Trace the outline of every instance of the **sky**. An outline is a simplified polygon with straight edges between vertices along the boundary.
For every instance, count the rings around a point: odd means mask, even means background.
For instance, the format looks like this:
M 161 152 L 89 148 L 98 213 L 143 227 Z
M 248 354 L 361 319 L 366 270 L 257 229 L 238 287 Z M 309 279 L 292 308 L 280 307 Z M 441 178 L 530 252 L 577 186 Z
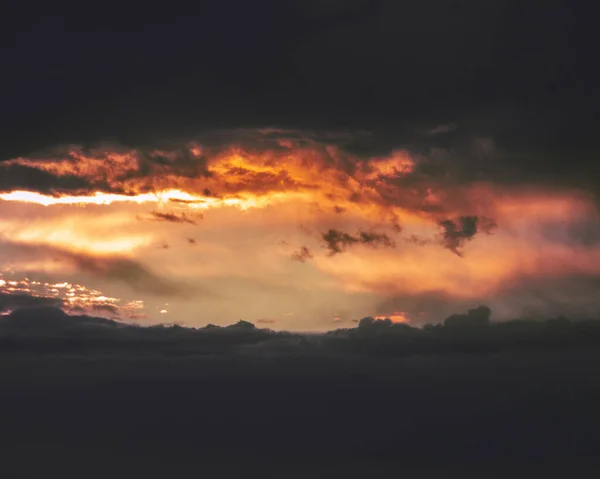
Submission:
M 69 312 L 92 314 L 141 324 L 226 325 L 242 319 L 274 329 L 317 331 L 349 326 L 364 316 L 386 317 L 416 325 L 439 322 L 451 314 L 486 303 L 496 320 L 548 316 L 598 317 L 600 275 L 600 174 L 597 137 L 598 69 L 593 60 L 592 17 L 585 7 L 564 2 L 460 1 L 303 1 L 284 2 L 218 2 L 197 16 L 161 11 L 117 12 L 107 6 L 84 18 L 75 4 L 62 13 L 21 11 L 15 3 L 0 29 L 13 42 L 1 42 L 6 72 L 0 81 L 0 251 L 0 308 L 6 312 L 26 304 L 54 303 Z

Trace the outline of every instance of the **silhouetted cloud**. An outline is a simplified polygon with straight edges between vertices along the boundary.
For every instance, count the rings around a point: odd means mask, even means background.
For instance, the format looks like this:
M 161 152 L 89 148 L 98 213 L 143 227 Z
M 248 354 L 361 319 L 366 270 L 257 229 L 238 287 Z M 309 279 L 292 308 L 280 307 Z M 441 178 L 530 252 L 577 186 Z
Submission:
M 252 330 L 256 329 L 256 328 L 254 324 L 248 321 L 243 320 L 239 320 L 239 321 L 231 325 L 230 325 L 226 327 L 230 329 L 232 328 L 240 330 Z
M 499 352 L 517 349 L 530 352 L 566 347 L 573 348 L 600 346 L 600 320 L 586 320 L 572 321 L 565 317 L 554 317 L 544 321 L 520 320 L 490 323 L 491 311 L 487 305 L 469 309 L 466 314 L 452 314 L 441 324 L 426 324 L 421 329 L 404 323 L 394 323 L 388 318 L 378 319 L 371 317 L 362 318 L 355 327 L 333 330 L 323 334 L 303 334 L 257 328 L 253 323 L 242 320 L 224 327 L 211 324 L 198 329 L 176 325 L 140 326 L 88 315 L 68 315 L 60 308 L 41 305 L 16 309 L 0 317 L 0 349 L 9 346 L 32 352 L 39 350 L 61 353 L 75 350 L 91 354 L 98 350 L 118 354 L 143 351 L 157 355 L 167 352 L 183 355 L 205 354 L 236 355 L 240 353 L 252 355 L 266 353 L 285 356 L 289 354 L 358 356 L 371 355 L 378 357 L 438 353 L 468 353 Z M 17 344 L 2 342 L 2 338 L 13 338 L 25 341 Z M 263 319 L 258 324 L 273 324 L 273 320 Z M 27 338 L 36 340 L 28 344 Z
M 482 305 L 476 308 L 468 310 L 467 314 L 455 314 L 450 316 L 444 320 L 444 327 L 468 327 L 487 326 L 490 324 L 491 310 L 489 307 Z
M 506 474 L 541 462 L 552 467 L 561 460 L 572 474 L 574 462 L 597 457 L 595 439 L 600 428 L 596 398 L 600 336 L 600 322 L 575 322 L 564 318 L 451 328 L 438 325 L 421 329 L 366 317 L 355 327 L 323 335 L 279 333 L 246 325 L 230 327 L 133 326 L 86 316 L 69 316 L 53 308 L 34 308 L 0 316 L 0 340 L 2 403 L 7 412 L 2 423 L 3 433 L 11 436 L 11 453 L 3 458 L 3 468 L 16 463 L 15 473 L 29 472 L 26 459 L 33 452 L 45 459 L 68 448 L 84 470 L 102 450 L 107 475 L 135 450 L 130 470 L 156 473 L 157 460 L 147 459 L 149 449 L 165 467 L 157 472 L 189 471 L 189 462 L 184 460 L 193 446 L 194 460 L 214 466 L 215 477 L 223 477 L 223 455 L 235 454 L 240 468 L 225 477 L 239 477 L 250 470 L 259 476 L 268 470 L 262 466 L 280 460 L 269 473 L 302 464 L 308 476 L 323 469 L 324 455 L 336 454 L 323 476 L 360 477 L 391 477 L 407 465 L 434 464 L 440 467 L 431 475 L 406 470 L 406 477 L 448 477 L 453 464 L 458 467 L 456 477 L 482 477 L 483 464 L 498 474 L 498 463 L 507 464 Z M 118 398 L 119 406 L 95 415 L 88 411 L 102 411 L 111 398 Z M 354 457 L 373 459 L 363 462 L 357 474 Z M 80 457 L 93 444 L 94 453 Z M 244 400 L 233 413 L 232 403 Z M 384 417 L 385 427 L 373 418 Z M 555 477 L 551 474 L 533 474 L 542 477 Z M 548 430 L 556 434 L 549 442 Z M 22 453 L 15 462 L 15 451 Z
M 359 239 L 347 233 L 337 230 L 331 229 L 327 232 L 322 234 L 322 238 L 325 240 L 327 249 L 329 249 L 331 255 L 338 254 L 342 252 L 348 245 L 357 243 Z
M 355 236 L 339 230 L 331 229 L 321 235 L 331 256 L 341 253 L 351 246 L 358 244 L 364 244 L 373 247 L 381 246 L 391 248 L 395 247 L 395 242 L 385 234 L 373 232 L 359 231 Z
M 189 216 L 184 213 L 179 214 L 154 211 L 150 214 L 152 214 L 153 219 L 169 222 L 176 223 L 187 223 L 193 225 L 197 225 L 197 221 L 193 218 Z M 202 219 L 202 215 L 197 215 L 198 218 Z
M 69 315 L 59 308 L 48 306 L 40 306 L 38 307 L 29 307 L 17 309 L 8 314 L 0 318 L 0 332 L 18 332 L 27 336 L 37 336 L 42 333 L 53 335 L 63 332 L 75 333 L 78 331 L 92 327 L 106 327 L 115 328 L 121 325 L 119 323 L 105 318 L 95 317 L 84 315 Z
M 463 256 L 459 250 L 465 243 L 473 239 L 478 232 L 482 231 L 489 234 L 497 225 L 491 220 L 485 217 L 469 216 L 462 216 L 455 220 L 444 220 L 439 223 L 443 230 L 443 243 L 445 247 L 459 256 Z
M 103 313 L 109 313 L 116 317 L 120 316 L 121 309 L 118 306 L 110 304 L 100 304 L 98 305 L 92 305 L 90 309 L 94 312 Z
M 313 256 L 309 249 L 305 246 L 302 246 L 299 250 L 294 252 L 291 256 L 292 260 L 297 261 L 304 263 L 308 260 L 313 258 Z
M 57 298 L 33 296 L 28 294 L 18 293 L 13 294 L 9 293 L 0 292 L 0 312 L 4 312 L 16 309 L 30 307 L 52 307 L 61 306 L 63 302 L 62 300 Z
M 82 191 L 86 191 L 91 187 L 88 181 L 75 175 L 58 175 L 41 170 L 33 166 L 28 166 L 16 164 L 4 164 L 0 162 L 0 191 L 8 191 L 18 189 L 30 191 L 36 191 L 47 194 L 50 193 L 67 191 L 71 192 Z

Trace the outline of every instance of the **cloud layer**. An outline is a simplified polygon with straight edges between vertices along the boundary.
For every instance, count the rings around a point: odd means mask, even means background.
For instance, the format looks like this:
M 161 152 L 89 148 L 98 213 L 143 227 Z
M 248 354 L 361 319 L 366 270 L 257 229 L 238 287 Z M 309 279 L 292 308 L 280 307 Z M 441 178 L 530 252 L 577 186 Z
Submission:
M 570 284 L 575 278 L 599 276 L 600 239 L 594 226 L 600 217 L 593 195 L 585 184 L 557 183 L 550 177 L 523 174 L 515 157 L 489 138 L 478 136 L 456 141 L 458 129 L 432 127 L 434 133 L 422 135 L 426 144 L 397 144 L 364 132 L 318 132 L 274 129 L 214 131 L 187 143 L 131 147 L 122 145 L 66 146 L 2 162 L 0 238 L 6 247 L 0 267 L 49 283 L 77 283 L 127 302 L 153 302 L 152 311 L 138 312 L 159 321 L 176 312 L 188 322 L 198 306 L 225 322 L 251 309 L 251 319 L 276 318 L 281 327 L 317 330 L 325 328 L 333 316 L 338 318 L 350 300 L 360 315 L 405 312 L 403 308 L 380 312 L 380 304 L 422 297 L 445 298 L 449 308 L 480 300 L 490 303 L 506 318 L 541 307 L 533 288 L 525 287 L 519 301 L 509 302 L 511 284 Z M 582 314 L 595 306 L 579 299 L 562 301 L 561 311 Z M 438 313 L 435 305 L 400 316 L 417 323 Z

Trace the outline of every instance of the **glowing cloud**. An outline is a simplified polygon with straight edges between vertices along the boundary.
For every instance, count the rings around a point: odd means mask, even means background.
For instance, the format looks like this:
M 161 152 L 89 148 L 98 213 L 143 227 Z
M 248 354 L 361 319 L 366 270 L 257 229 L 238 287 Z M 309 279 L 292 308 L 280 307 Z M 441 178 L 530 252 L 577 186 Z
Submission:
M 132 318 L 175 318 L 192 324 L 277 317 L 282 328 L 327 328 L 333 312 L 346 308 L 337 318 L 367 315 L 388 297 L 439 295 L 464 302 L 497 295 L 515 281 L 600 275 L 600 232 L 593 228 L 600 219 L 594 199 L 585 192 L 531 181 L 499 181 L 473 170 L 474 162 L 453 160 L 453 152 L 434 150 L 427 153 L 391 148 L 384 154 L 357 154 L 351 146 L 351 137 L 320 138 L 299 132 L 265 130 L 243 133 L 241 140 L 196 142 L 174 148 L 67 147 L 29 158 L 16 158 L 0 163 L 0 242 L 0 270 L 43 275 L 37 295 L 55 297 L 42 284 L 70 284 L 74 288 L 56 287 L 64 307 L 104 308 Z M 400 306 L 380 311 L 396 322 L 417 321 L 412 313 Z M 156 296 L 168 296 L 172 304 L 148 310 L 130 301 L 150 301 Z M 493 142 L 481 141 L 476 145 L 479 157 L 489 158 L 496 151 Z M 44 176 L 28 184 L 24 170 Z M 22 293 L 33 294 L 32 285 L 22 285 Z M 429 133 L 436 136 L 450 130 L 445 127 Z M 84 282 L 87 290 L 76 289 Z M 18 288 L 7 283 L 1 287 Z

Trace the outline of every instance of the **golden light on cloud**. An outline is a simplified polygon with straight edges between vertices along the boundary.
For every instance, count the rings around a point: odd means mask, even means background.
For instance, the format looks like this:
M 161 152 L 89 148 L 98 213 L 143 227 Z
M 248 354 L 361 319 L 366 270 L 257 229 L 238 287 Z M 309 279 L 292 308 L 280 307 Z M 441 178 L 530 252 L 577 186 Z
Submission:
M 387 315 L 381 315 L 375 316 L 374 320 L 375 319 L 381 320 L 385 319 L 389 319 L 394 323 L 409 323 L 410 319 L 408 314 L 404 312 L 394 312 Z
M 309 315 L 319 315 L 322 326 L 331 325 L 331 312 L 354 300 L 367 316 L 385 297 L 437 293 L 461 300 L 493 295 L 520 277 L 600 275 L 600 248 L 578 240 L 570 228 L 582 224 L 595 224 L 599 218 L 596 206 L 586 195 L 539 185 L 509 185 L 480 180 L 465 180 L 459 175 L 406 150 L 395 150 L 385 156 L 357 157 L 339 147 L 305 139 L 281 138 L 264 146 L 214 148 L 194 143 L 175 150 L 97 149 L 70 148 L 42 158 L 18 158 L 0 164 L 0 174 L 10 175 L 12 168 L 28 168 L 49 175 L 43 188 L 16 188 L 0 192 L 0 241 L 16 252 L 0 258 L 1 270 L 37 271 L 57 279 L 52 284 L 79 284 L 78 274 L 100 286 L 89 285 L 96 302 L 116 305 L 127 317 L 174 317 L 195 325 L 199 323 L 278 317 L 279 327 L 302 328 Z M 184 280 L 199 291 L 216 290 L 212 296 L 191 293 L 191 299 L 154 308 L 150 313 L 136 301 L 147 302 L 170 280 Z M 85 292 L 64 290 L 65 305 L 74 304 Z M 133 287 L 138 294 L 151 276 L 152 294 L 130 297 Z M 394 322 L 410 322 L 410 314 L 396 311 L 389 316 Z M 107 275 L 122 282 L 119 287 L 107 280 Z M 290 308 L 299 312 L 285 317 Z M 127 297 L 123 305 L 115 298 Z M 112 291 L 99 293 L 106 285 Z M 334 318 L 352 316 L 347 312 Z
M 148 234 L 142 234 L 131 231 L 122 231 L 114 235 L 115 228 L 123 228 L 127 223 L 122 216 L 94 217 L 78 215 L 60 218 L 43 219 L 33 222 L 21 219 L 0 220 L 0 237 L 12 242 L 31 245 L 58 247 L 66 248 L 71 251 L 104 254 L 130 252 L 139 247 L 147 245 L 152 241 L 152 236 Z
M 83 285 L 65 282 L 57 283 L 52 283 L 41 281 L 36 281 L 26 277 L 19 279 L 9 279 L 0 273 L 0 292 L 15 294 L 25 294 L 39 298 L 54 298 L 62 301 L 64 309 L 74 312 L 95 312 L 102 311 L 114 316 L 118 313 L 119 307 L 120 299 L 104 295 L 100 291 L 88 288 Z
M 283 193 L 274 193 L 264 197 L 230 198 L 217 198 L 195 195 L 179 190 L 174 189 L 134 195 L 123 195 L 108 193 L 96 192 L 91 195 L 72 195 L 57 196 L 25 191 L 14 191 L 7 193 L 0 193 L 0 200 L 11 202 L 17 202 L 34 204 L 46 206 L 59 205 L 110 205 L 116 203 L 134 203 L 139 205 L 149 203 L 166 204 L 170 202 L 181 202 L 191 209 L 207 209 L 225 207 L 236 207 L 243 210 L 251 208 L 260 208 L 272 203 L 287 201 L 301 195 L 287 195 Z
M 45 305 L 52 305 L 60 308 L 71 314 L 85 314 L 106 317 L 126 322 L 150 319 L 144 301 L 138 300 L 126 301 L 120 298 L 108 296 L 96 289 L 87 287 L 81 284 L 67 282 L 53 283 L 41 280 L 36 280 L 14 274 L 0 274 L 0 294 L 20 295 L 24 298 L 21 302 L 23 306 L 29 304 L 34 307 Z

